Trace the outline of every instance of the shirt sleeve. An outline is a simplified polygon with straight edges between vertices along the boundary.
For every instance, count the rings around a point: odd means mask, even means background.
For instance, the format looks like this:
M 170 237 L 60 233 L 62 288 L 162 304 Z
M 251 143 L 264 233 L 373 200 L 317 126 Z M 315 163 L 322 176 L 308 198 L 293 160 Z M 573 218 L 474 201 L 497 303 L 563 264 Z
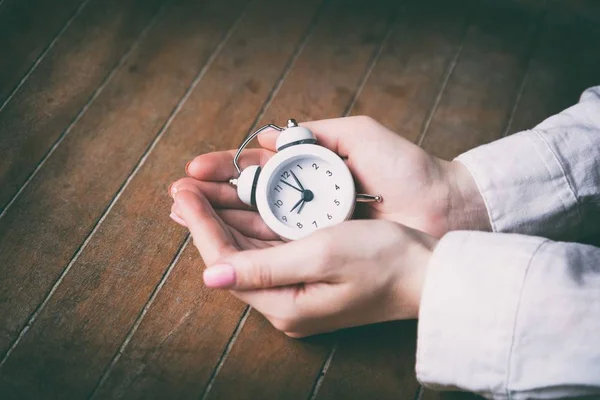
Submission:
M 585 396 L 600 398 L 600 249 L 582 244 L 554 242 L 543 238 L 522 235 L 479 232 L 451 232 L 443 237 L 434 251 L 423 293 L 419 317 L 416 376 L 426 387 L 448 390 L 457 389 L 472 391 L 492 399 L 546 399 Z
M 478 147 L 461 155 L 457 158 L 472 174 L 484 199 L 493 231 L 543 236 L 557 240 L 576 240 L 600 232 L 600 86 L 589 89 L 583 93 L 578 104 L 546 120 L 531 130 L 518 133 L 492 143 Z

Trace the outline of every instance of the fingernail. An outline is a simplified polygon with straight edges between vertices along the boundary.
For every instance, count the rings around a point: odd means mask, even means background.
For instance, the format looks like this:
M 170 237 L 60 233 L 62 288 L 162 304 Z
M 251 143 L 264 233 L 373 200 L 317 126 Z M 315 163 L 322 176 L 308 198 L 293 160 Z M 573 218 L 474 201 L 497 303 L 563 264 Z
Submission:
M 232 266 L 223 264 L 224 265 L 216 265 L 208 268 L 204 271 L 203 276 L 204 282 L 207 287 L 212 288 L 227 288 L 232 287 L 235 283 L 236 279 L 235 272 Z
M 174 190 L 174 182 L 170 184 L 168 190 L 168 195 L 173 198 Z
M 192 161 L 188 161 L 185 166 L 185 171 L 187 175 L 190 175 L 189 171 L 189 167 Z
M 187 227 L 187 225 L 185 221 L 177 215 L 176 214 L 172 212 L 169 216 L 173 221 L 185 227 Z
M 202 192 L 195 185 L 187 183 L 181 183 L 171 189 L 172 196 L 175 200 L 176 198 L 176 194 L 180 192 L 186 191 L 194 193 L 197 196 L 202 196 Z

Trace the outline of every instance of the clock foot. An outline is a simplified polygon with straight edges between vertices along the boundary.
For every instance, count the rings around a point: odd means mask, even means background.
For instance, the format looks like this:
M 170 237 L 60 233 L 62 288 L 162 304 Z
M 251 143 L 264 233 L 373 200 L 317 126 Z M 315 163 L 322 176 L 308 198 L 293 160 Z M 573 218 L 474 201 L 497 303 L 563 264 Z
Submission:
M 357 194 L 356 197 L 356 201 L 359 202 L 365 203 L 376 202 L 382 202 L 382 196 L 378 195 L 361 194 Z

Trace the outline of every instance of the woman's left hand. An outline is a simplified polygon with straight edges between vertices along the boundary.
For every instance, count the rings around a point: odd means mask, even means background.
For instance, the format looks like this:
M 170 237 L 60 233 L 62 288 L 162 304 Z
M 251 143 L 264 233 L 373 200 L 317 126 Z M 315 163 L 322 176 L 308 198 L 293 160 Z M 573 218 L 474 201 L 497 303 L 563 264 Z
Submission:
M 380 220 L 364 220 L 350 221 L 318 231 L 304 239 L 287 243 L 250 241 L 222 220 L 199 190 L 187 190 L 183 184 L 174 194 L 177 213 L 191 232 L 195 244 L 208 267 L 204 273 L 204 282 L 208 287 L 227 289 L 260 312 L 278 329 L 293 337 L 302 337 L 349 327 L 392 320 L 417 318 L 429 258 L 438 240 L 428 235 L 393 222 Z

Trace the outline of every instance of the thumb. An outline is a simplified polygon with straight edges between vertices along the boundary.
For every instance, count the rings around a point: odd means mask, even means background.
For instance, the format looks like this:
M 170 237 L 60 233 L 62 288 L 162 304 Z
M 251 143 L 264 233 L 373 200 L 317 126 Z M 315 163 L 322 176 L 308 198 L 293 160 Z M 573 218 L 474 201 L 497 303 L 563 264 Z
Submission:
M 202 193 L 196 187 L 186 184 L 182 184 L 175 187 L 174 200 L 180 211 L 181 216 L 190 231 L 194 243 L 206 264 L 209 264 L 222 257 L 237 251 L 235 241 Z
M 268 248 L 235 253 L 218 263 L 205 270 L 203 275 L 205 286 L 213 288 L 225 288 L 239 290 L 245 290 L 262 289 L 314 282 L 322 279 L 321 269 L 323 257 L 322 252 L 323 246 L 315 246 L 309 238 Z

